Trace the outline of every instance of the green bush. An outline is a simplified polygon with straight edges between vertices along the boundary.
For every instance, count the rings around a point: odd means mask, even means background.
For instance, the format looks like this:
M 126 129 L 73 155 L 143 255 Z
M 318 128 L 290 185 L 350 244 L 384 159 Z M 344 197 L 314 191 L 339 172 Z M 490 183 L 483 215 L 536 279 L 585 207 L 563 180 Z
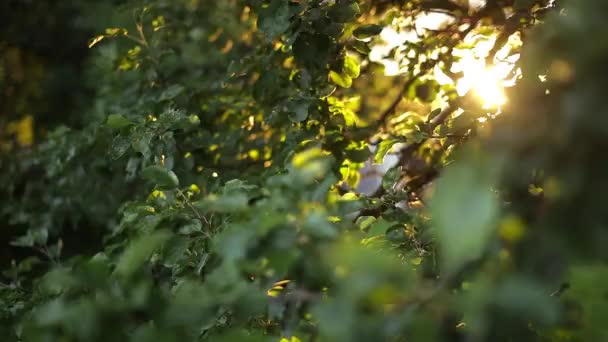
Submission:
M 608 163 L 601 156 L 608 146 L 603 92 L 608 46 L 602 42 L 608 28 L 603 16 L 608 7 L 604 1 L 496 0 L 479 1 L 293 0 L 159 0 L 115 1 L 100 5 L 85 0 L 46 7 L 46 13 L 23 11 L 0 29 L 2 99 L 17 95 L 19 100 L 2 106 L 0 174 L 1 226 L 0 331 L 7 341 L 374 341 L 608 341 L 603 321 L 608 312 L 605 284 L 608 280 L 607 224 L 602 195 L 608 188 Z M 61 23 L 46 45 L 90 47 L 72 62 L 41 64 L 54 81 L 35 91 L 10 67 L 29 47 L 22 41 L 38 34 L 27 15 Z M 69 89 L 79 95 L 56 120 L 46 120 L 38 99 L 57 104 L 57 89 Z M 24 75 L 38 75 L 39 63 L 23 63 Z M 13 120 L 32 115 L 35 130 Z M 37 137 L 25 145 L 19 134 Z M 61 70 L 70 70 L 71 77 L 63 80 Z

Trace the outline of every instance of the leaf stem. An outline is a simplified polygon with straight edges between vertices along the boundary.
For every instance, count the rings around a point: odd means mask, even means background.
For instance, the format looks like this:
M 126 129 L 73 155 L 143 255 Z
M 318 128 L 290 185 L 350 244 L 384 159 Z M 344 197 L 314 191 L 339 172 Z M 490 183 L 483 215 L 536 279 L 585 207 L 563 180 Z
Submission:
M 192 210 L 199 220 L 203 222 L 209 226 L 210 228 L 210 223 L 205 216 L 201 215 L 198 211 L 192 204 L 187 197 L 181 190 L 177 189 L 178 194 L 183 198 L 185 204 Z

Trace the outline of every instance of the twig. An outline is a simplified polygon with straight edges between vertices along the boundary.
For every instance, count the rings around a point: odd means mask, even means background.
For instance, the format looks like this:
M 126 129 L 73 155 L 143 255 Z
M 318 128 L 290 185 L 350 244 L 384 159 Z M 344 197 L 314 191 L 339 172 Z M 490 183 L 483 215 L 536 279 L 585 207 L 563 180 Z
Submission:
M 181 196 L 188 207 L 192 210 L 199 220 L 205 223 L 209 226 L 210 226 L 210 224 L 208 220 L 202 215 L 198 212 L 198 211 L 191 203 L 181 190 L 178 189 L 177 191 L 180 196 L 181 194 Z
M 552 297 L 557 297 L 561 296 L 564 292 L 570 288 L 570 284 L 568 283 L 564 283 L 560 285 L 559 289 L 556 290 L 549 295 Z
M 439 135 L 430 135 L 429 138 L 439 139 L 444 138 L 466 138 L 469 136 L 466 134 L 453 134 L 449 133 L 451 134 Z
M 145 9 L 137 16 L 134 10 L 133 16 L 135 21 L 136 28 L 139 34 L 139 38 L 128 36 L 126 37 L 137 42 L 142 45 L 148 50 L 150 55 L 148 57 L 154 64 L 158 65 L 159 63 L 158 59 L 152 55 L 152 49 L 145 35 L 143 28 L 143 20 Z
M 138 38 L 130 35 L 128 34 L 126 34 L 122 36 L 141 45 L 145 45 L 147 43 Z
M 409 88 L 417 79 L 423 75 L 423 71 L 421 71 L 414 75 L 409 79 L 405 83 L 399 93 L 395 99 L 391 104 L 382 114 L 379 119 L 382 127 L 386 129 L 387 122 L 390 115 L 394 114 L 398 106 L 401 102 L 404 96 L 409 89 Z

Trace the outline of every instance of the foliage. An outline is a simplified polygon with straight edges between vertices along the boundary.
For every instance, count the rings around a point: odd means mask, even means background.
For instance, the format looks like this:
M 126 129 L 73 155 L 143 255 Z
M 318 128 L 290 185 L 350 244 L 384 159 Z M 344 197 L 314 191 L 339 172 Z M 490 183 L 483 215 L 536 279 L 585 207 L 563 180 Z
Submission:
M 608 309 L 602 283 L 607 282 L 606 224 L 602 203 L 608 165 L 600 156 L 606 146 L 602 89 L 608 49 L 601 42 L 608 29 L 602 15 L 608 7 L 603 1 L 489 0 L 476 7 L 473 1 L 299 0 L 244 0 L 200 1 L 136 0 L 96 5 L 84 0 L 70 5 L 96 32 L 69 40 L 91 49 L 82 57 L 83 102 L 69 105 L 61 125 L 39 119 L 44 111 L 34 107 L 35 98 L 56 100 L 53 92 L 5 85 L 16 78 L 7 67 L 0 68 L 3 96 L 16 91 L 18 101 L 1 107 L 8 114 L 1 138 L 20 131 L 19 120 L 32 115 L 38 143 L 9 144 L 0 158 L 1 228 L 6 247 L 1 257 L 0 330 L 8 341 L 197 341 L 201 340 L 344 341 L 602 341 L 608 337 L 601 321 Z M 489 66 L 510 63 L 506 76 L 517 84 L 503 89 L 508 100 L 505 104 L 481 75 L 479 88 L 463 92 L 457 80 L 471 74 L 465 63 L 472 58 Z M 19 23 L 0 29 L 3 61 L 15 61 Z M 40 67 L 29 65 L 28 76 Z

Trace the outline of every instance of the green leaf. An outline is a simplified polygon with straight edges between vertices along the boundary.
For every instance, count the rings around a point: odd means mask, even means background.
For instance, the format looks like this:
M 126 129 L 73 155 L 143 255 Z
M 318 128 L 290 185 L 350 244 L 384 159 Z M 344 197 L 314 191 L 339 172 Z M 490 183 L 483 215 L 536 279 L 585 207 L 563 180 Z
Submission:
M 116 267 L 115 272 L 117 275 L 124 276 L 129 276 L 135 272 L 148 260 L 152 253 L 159 249 L 162 244 L 171 238 L 172 234 L 167 231 L 157 231 L 150 234 L 142 236 L 130 244 L 129 246 L 121 256 Z
M 565 278 L 571 283 L 570 288 L 563 293 L 563 297 L 566 302 L 577 303 L 581 306 L 572 308 L 569 313 L 579 311 L 577 318 L 581 324 L 582 328 L 580 332 L 581 337 L 580 341 L 606 341 L 608 338 L 608 331 L 605 327 L 605 319 L 608 314 L 608 305 L 606 305 L 606 294 L 605 285 L 608 281 L 608 266 L 604 263 L 596 261 L 592 262 L 580 262 L 572 266 Z
M 132 143 L 129 138 L 123 135 L 116 135 L 113 139 L 110 148 L 109 154 L 112 159 L 117 159 L 124 155 L 128 150 Z
M 248 208 L 248 203 L 249 199 L 247 195 L 243 193 L 234 192 L 230 192 L 230 193 L 219 196 L 215 194 L 211 194 L 204 199 L 200 201 L 193 203 L 194 206 L 203 210 L 206 210 L 224 213 L 233 213 L 242 211 Z
M 372 216 L 362 216 L 358 218 L 357 219 L 355 223 L 359 228 L 360 230 L 364 231 L 371 227 L 377 220 L 376 217 Z
M 360 73 L 360 67 L 359 63 L 356 58 L 350 55 L 347 55 L 344 60 L 344 66 L 343 68 L 345 73 L 353 79 L 359 77 Z
M 352 46 L 355 50 L 364 55 L 368 55 L 371 51 L 371 49 L 367 43 L 362 41 L 353 41 L 352 44 Z
M 246 254 L 250 245 L 255 242 L 255 235 L 256 233 L 254 229 L 246 229 L 241 226 L 235 226 L 233 229 L 224 231 L 214 238 L 216 247 L 216 249 L 222 257 L 228 260 L 237 260 L 245 257 Z
M 112 114 L 110 115 L 109 115 L 106 122 L 106 126 L 113 129 L 119 129 L 135 124 L 122 115 L 118 114 Z
M 140 152 L 143 156 L 145 161 L 146 160 L 151 157 L 151 151 L 150 147 L 152 140 L 154 137 L 154 133 L 151 131 L 146 131 L 142 132 L 137 132 L 138 134 L 131 136 L 135 136 L 135 139 L 131 142 L 131 146 L 135 151 Z
M 371 154 L 368 146 L 366 142 L 353 142 L 348 146 L 347 146 L 344 152 L 346 156 L 350 161 L 355 162 L 364 162 L 369 158 Z
M 48 239 L 49 233 L 47 228 L 43 226 L 38 227 L 27 230 L 27 233 L 11 242 L 11 245 L 23 247 L 32 247 L 37 244 L 40 245 L 46 245 Z
M 414 89 L 416 97 L 421 100 L 426 102 L 430 102 L 434 100 L 439 90 L 440 86 L 436 81 L 432 80 L 428 80 L 416 85 Z
M 233 179 L 225 183 L 223 188 L 222 189 L 222 193 L 224 194 L 228 194 L 234 192 L 239 192 L 243 193 L 244 192 L 246 193 L 257 188 L 257 186 L 255 185 L 249 184 L 245 181 L 238 179 Z
M 352 78 L 349 76 L 345 74 L 340 74 L 332 70 L 329 74 L 329 77 L 332 82 L 337 85 L 344 88 L 350 88 L 352 85 Z
M 259 29 L 264 32 L 268 40 L 272 40 L 284 32 L 289 28 L 290 24 L 289 2 L 282 0 L 273 0 L 268 7 L 264 8 L 259 11 L 258 24 Z
M 322 68 L 326 65 L 332 43 L 329 37 L 325 35 L 320 34 L 301 33 L 298 36 L 293 45 L 293 51 L 295 59 L 299 64 L 308 68 Z
M 280 81 L 281 75 L 276 69 L 272 69 L 260 75 L 262 76 L 256 81 L 253 90 L 253 94 L 255 99 L 263 103 L 274 103 L 277 97 L 280 97 L 284 90 Z
M 498 212 L 498 205 L 496 197 L 491 191 L 488 177 L 482 174 L 471 164 L 457 165 L 447 169 L 445 173 L 438 182 L 436 191 L 431 201 L 430 206 L 432 217 L 439 242 L 442 262 L 446 270 L 456 270 L 464 264 L 478 258 L 482 253 L 494 231 L 494 220 Z
M 329 17 L 336 22 L 341 23 L 345 23 L 353 20 L 357 18 L 360 13 L 360 9 L 358 4 L 354 1 L 349 2 L 341 1 L 340 2 L 331 7 L 328 13 Z
M 372 223 L 370 227 L 369 226 L 368 236 L 384 236 L 389 228 L 394 225 L 394 222 L 390 222 L 385 220 L 386 219 L 381 218 L 381 219 L 376 220 Z
M 441 108 L 437 108 L 435 109 L 429 113 L 427 117 L 427 121 L 430 122 L 438 115 L 442 112 L 442 110 Z
M 533 0 L 515 0 L 513 7 L 516 11 L 523 10 L 528 10 L 534 5 L 535 1 Z
M 315 237 L 323 239 L 333 238 L 337 236 L 338 232 L 335 226 L 327 220 L 327 216 L 322 214 L 321 212 L 314 212 L 307 215 L 304 223 L 303 224 L 303 231 L 308 233 Z
M 308 116 L 309 102 L 305 101 L 293 101 L 288 104 L 289 114 L 290 119 L 295 122 L 301 122 L 305 120 Z
M 160 96 L 158 101 L 165 101 L 174 99 L 176 97 L 182 93 L 185 89 L 182 85 L 175 84 L 173 85 L 172 85 L 162 92 Z
M 558 318 L 558 299 L 548 295 L 550 289 L 544 288 L 530 279 L 520 276 L 513 276 L 502 280 L 500 284 L 494 291 L 494 300 L 495 304 L 505 311 L 526 319 L 532 321 L 541 322 L 544 324 L 553 324 Z
M 298 153 L 293 157 L 292 161 L 293 165 L 297 168 L 302 168 L 320 159 L 324 158 L 326 154 L 322 149 L 318 148 L 311 148 L 304 151 Z
M 397 224 L 390 226 L 385 232 L 385 238 L 390 241 L 394 243 L 404 243 L 409 241 L 410 240 L 406 233 L 404 224 Z
M 187 235 L 197 232 L 200 232 L 202 229 L 202 224 L 200 220 L 198 219 L 194 219 L 189 222 L 188 223 L 181 226 L 178 231 L 180 234 Z
M 370 24 L 368 25 L 364 25 L 359 27 L 353 31 L 353 35 L 358 39 L 364 39 L 380 34 L 383 29 L 383 26 L 375 24 Z
M 331 159 L 328 157 L 326 152 L 319 148 L 312 148 L 295 154 L 292 160 L 292 165 L 302 181 L 305 182 L 311 182 L 326 175 L 331 163 Z
M 179 185 L 179 181 L 175 173 L 161 166 L 157 165 L 153 165 L 146 168 L 142 171 L 142 177 L 147 180 L 157 185 L 158 188 L 162 190 L 168 190 L 175 189 Z
M 472 112 L 468 111 L 464 111 L 464 112 L 454 119 L 451 122 L 450 128 L 452 133 L 459 133 L 470 129 L 475 125 L 476 119 Z
M 190 242 L 189 238 L 184 236 L 175 236 L 168 241 L 163 247 L 163 253 L 164 265 L 168 267 L 172 267 L 179 266 L 182 260 L 186 258 L 186 253 L 187 253 Z
M 374 158 L 374 162 L 378 164 L 382 163 L 385 156 L 391 149 L 396 143 L 400 142 L 400 140 L 396 139 L 388 139 L 382 141 L 378 144 L 378 148 Z

